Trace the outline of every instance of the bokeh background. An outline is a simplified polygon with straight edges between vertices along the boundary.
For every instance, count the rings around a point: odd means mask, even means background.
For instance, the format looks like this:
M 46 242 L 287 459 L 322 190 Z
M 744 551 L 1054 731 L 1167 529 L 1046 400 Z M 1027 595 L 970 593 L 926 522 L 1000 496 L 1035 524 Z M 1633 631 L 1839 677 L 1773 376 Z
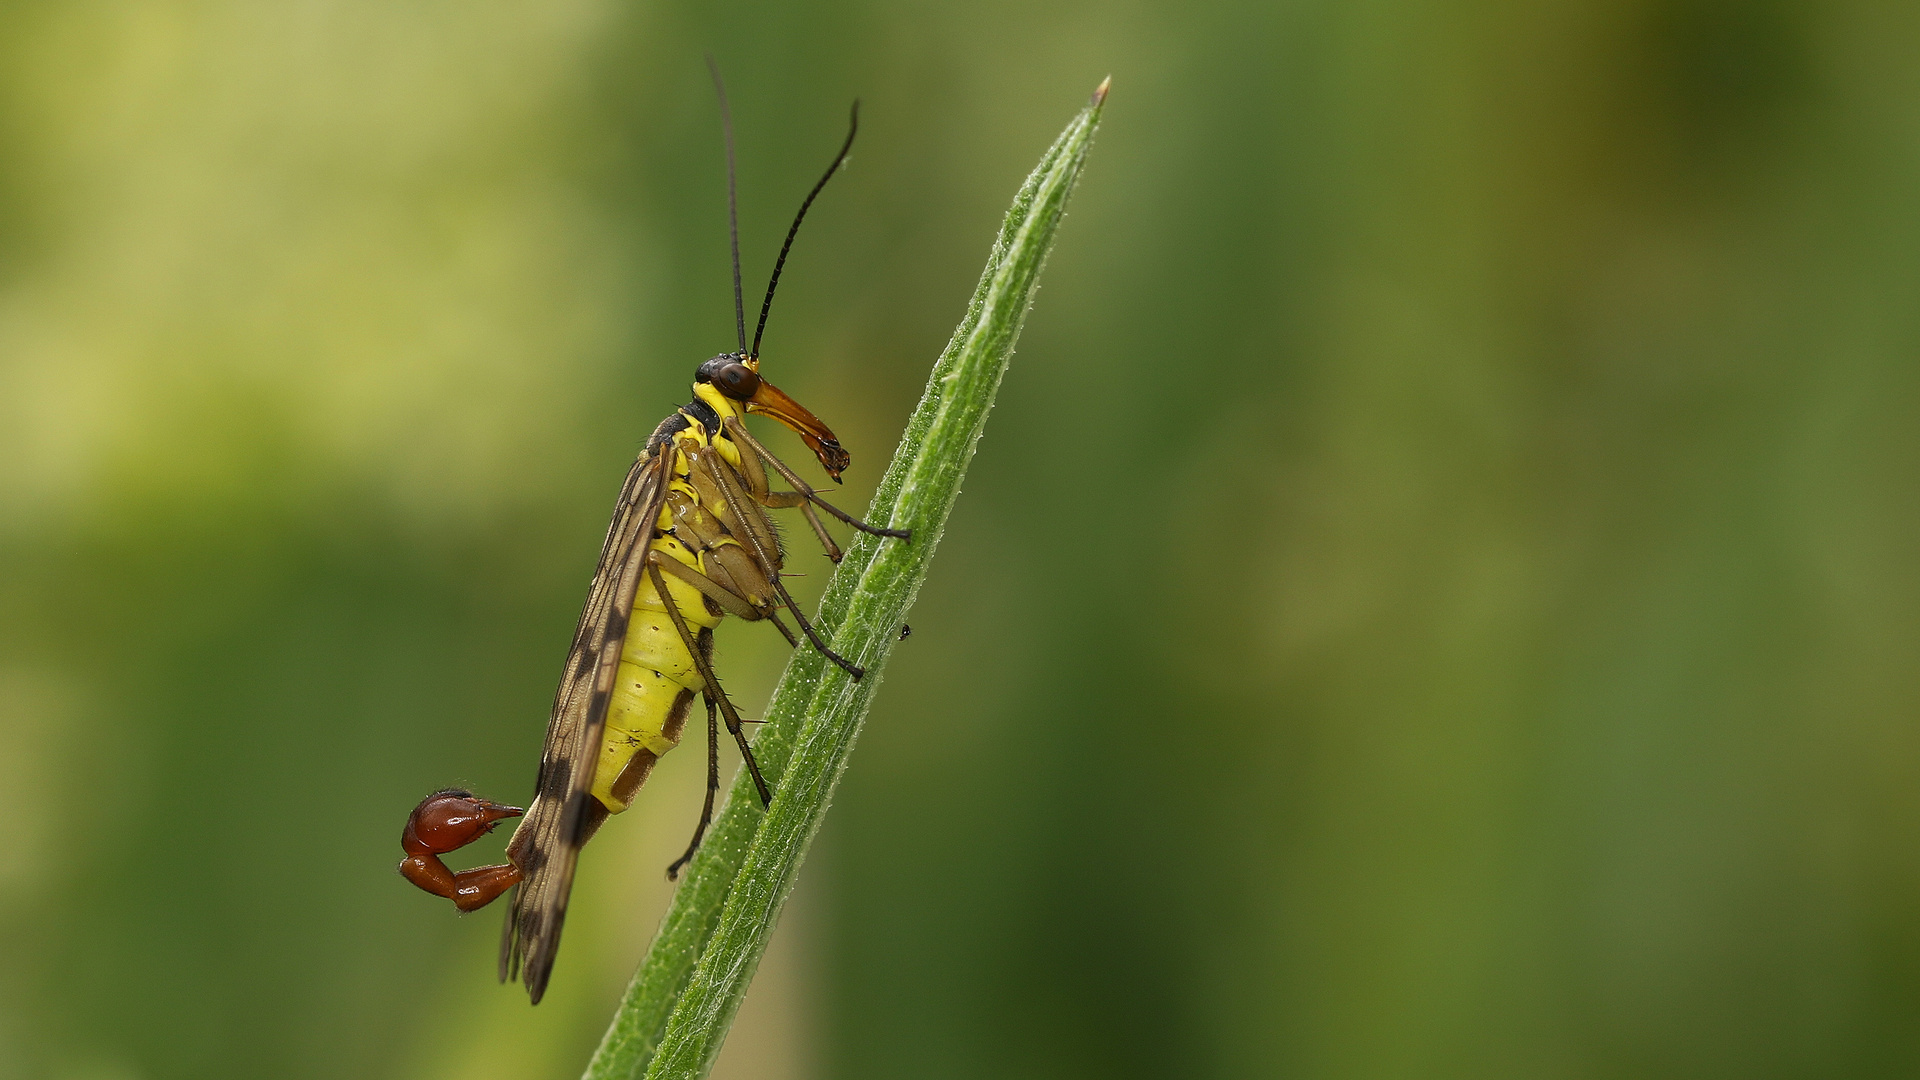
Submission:
M 836 427 L 855 455 L 846 502 L 862 507 L 1019 180 L 1101 77 L 1115 76 L 1105 124 L 951 530 L 720 1075 L 767 1078 L 1913 1077 L 1920 1058 L 1920 7 L 1895 0 L 1694 0 L 903 3 L 16 0 L 0 13 L 0 1080 L 577 1076 L 668 897 L 662 871 L 695 820 L 701 752 L 682 753 L 589 851 L 551 995 L 537 1010 L 491 978 L 498 912 L 462 919 L 393 876 L 401 821 L 422 793 L 456 781 L 509 800 L 528 793 L 553 683 L 623 469 L 703 358 L 731 345 L 720 140 L 702 53 L 718 55 L 734 91 L 749 293 L 860 95 L 867 127 L 801 240 L 767 338 L 767 372 Z M 719 639 L 731 687 L 752 716 L 783 661 L 771 630 L 731 624 Z

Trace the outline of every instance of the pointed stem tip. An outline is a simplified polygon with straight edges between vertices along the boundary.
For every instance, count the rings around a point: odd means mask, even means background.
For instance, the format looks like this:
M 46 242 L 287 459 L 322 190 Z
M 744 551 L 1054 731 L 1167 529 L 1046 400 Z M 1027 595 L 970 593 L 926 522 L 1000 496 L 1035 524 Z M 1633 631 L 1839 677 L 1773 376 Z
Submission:
M 1091 105 L 1095 107 L 1102 105 L 1108 93 L 1111 81 L 1110 74 L 1098 85 L 1091 98 Z

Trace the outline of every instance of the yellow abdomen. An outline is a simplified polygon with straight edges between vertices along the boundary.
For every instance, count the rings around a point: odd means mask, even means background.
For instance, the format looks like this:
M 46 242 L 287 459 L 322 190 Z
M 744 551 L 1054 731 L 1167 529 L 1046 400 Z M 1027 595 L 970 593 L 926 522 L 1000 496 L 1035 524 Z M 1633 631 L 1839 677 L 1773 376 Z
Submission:
M 683 638 L 673 624 L 649 573 L 642 573 L 608 709 L 592 793 L 610 812 L 619 813 L 630 805 L 645 774 L 620 782 L 640 750 L 648 750 L 656 760 L 678 744 L 681 726 L 692 697 L 704 690 L 704 681 Z M 670 596 L 692 634 L 718 625 L 722 616 L 710 614 L 705 597 L 694 586 L 672 575 L 663 575 Z M 706 574 L 705 559 L 669 535 L 655 535 L 650 548 Z M 680 457 L 671 488 L 695 495 L 685 480 L 684 456 Z M 673 524 L 665 506 L 656 527 L 662 533 Z M 729 440 L 717 440 L 722 447 L 732 449 Z

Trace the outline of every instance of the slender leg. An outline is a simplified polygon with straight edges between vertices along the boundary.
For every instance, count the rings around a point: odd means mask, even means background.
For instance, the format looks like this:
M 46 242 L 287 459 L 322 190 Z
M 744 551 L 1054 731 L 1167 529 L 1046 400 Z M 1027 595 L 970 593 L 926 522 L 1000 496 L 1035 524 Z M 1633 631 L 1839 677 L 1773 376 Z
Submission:
M 780 580 L 779 574 L 781 565 L 776 552 L 769 551 L 762 544 L 754 528 L 743 527 L 741 531 L 768 581 L 787 607 L 791 609 L 802 630 L 819 651 L 845 670 L 855 679 L 861 678 L 865 670 L 841 657 L 828 646 L 801 612 Z M 746 522 L 749 514 L 760 514 L 759 510 L 746 500 L 748 493 L 740 490 L 730 468 L 720 468 L 713 463 L 718 457 L 702 455 L 698 464 L 714 482 L 736 521 Z
M 661 568 L 698 589 L 703 594 L 712 599 L 726 612 L 745 621 L 756 621 L 765 617 L 765 613 L 752 606 L 751 602 L 696 569 L 671 558 L 663 558 L 658 561 Z
M 686 850 L 667 870 L 668 880 L 677 880 L 678 873 L 694 857 L 712 820 L 716 793 L 719 785 L 718 770 L 717 732 L 716 708 L 713 699 L 709 697 L 705 699 L 707 713 L 708 753 L 707 783 L 702 813 L 693 836 Z
M 699 470 L 702 477 L 710 480 L 736 521 L 743 523 L 738 532 L 742 550 L 752 555 L 753 566 L 739 568 L 757 570 L 773 593 L 793 612 L 803 631 L 819 651 L 847 671 L 855 679 L 861 678 L 865 671 L 837 654 L 827 645 L 797 606 L 781 582 L 779 553 L 763 544 L 759 529 L 745 524 L 751 515 L 766 523 L 763 513 L 741 488 L 742 482 L 717 454 L 702 453 L 690 459 L 690 469 Z M 743 610 L 741 605 L 754 603 L 747 597 L 738 595 L 690 567 L 657 554 L 648 556 L 651 563 L 689 582 L 730 612 L 750 620 L 766 617 L 769 612 Z M 791 643 L 798 644 L 783 625 L 776 623 Z M 764 531 L 771 537 L 772 532 L 769 524 Z
M 777 579 L 781 566 L 780 554 L 774 542 L 772 525 L 755 504 L 750 493 L 742 489 L 732 470 L 716 452 L 701 454 L 698 465 L 717 489 L 734 519 L 741 526 L 738 537 L 754 555 L 762 574 L 770 579 Z
M 802 630 L 817 650 L 844 670 L 856 681 L 864 676 L 864 668 L 845 659 L 828 647 L 811 623 L 804 615 L 777 577 L 772 583 L 785 604 L 791 611 Z
M 759 504 L 771 509 L 799 508 L 816 535 L 830 561 L 837 564 L 843 556 L 841 548 L 820 522 L 812 503 L 807 496 L 797 491 L 786 491 L 776 492 L 768 490 L 753 491 L 749 482 L 749 494 Z M 757 460 L 754 454 L 748 453 L 742 455 L 742 462 Z
M 708 700 L 718 704 L 729 731 L 735 738 L 764 806 L 771 803 L 771 792 L 752 753 L 750 744 L 744 734 L 742 722 L 720 685 L 708 659 L 692 634 L 667 588 L 659 565 L 667 557 L 652 551 L 647 557 L 647 569 L 669 617 L 679 633 L 706 684 Z
M 797 491 L 774 492 L 769 489 L 758 455 L 750 450 L 741 454 L 740 477 L 746 487 L 748 495 L 761 505 L 773 509 L 800 508 L 831 562 L 838 564 L 844 554 L 838 544 L 822 525 L 807 496 Z
M 739 473 L 756 500 L 763 499 L 771 489 L 764 470 L 757 455 L 749 452 L 740 454 Z M 744 432 L 744 426 L 736 419 L 729 418 L 723 421 L 723 429 L 732 435 L 736 429 Z M 745 444 L 736 440 L 739 445 Z
M 824 527 L 815 512 L 812 503 L 803 498 L 798 504 L 802 514 L 815 532 L 822 545 L 826 555 L 836 566 L 842 560 L 844 553 Z
M 748 447 L 771 466 L 801 494 L 843 522 L 857 529 L 877 536 L 910 539 L 912 530 L 898 530 L 875 527 L 849 515 L 825 501 L 789 467 L 753 438 L 736 419 L 729 418 L 723 422 L 727 432 L 739 442 Z

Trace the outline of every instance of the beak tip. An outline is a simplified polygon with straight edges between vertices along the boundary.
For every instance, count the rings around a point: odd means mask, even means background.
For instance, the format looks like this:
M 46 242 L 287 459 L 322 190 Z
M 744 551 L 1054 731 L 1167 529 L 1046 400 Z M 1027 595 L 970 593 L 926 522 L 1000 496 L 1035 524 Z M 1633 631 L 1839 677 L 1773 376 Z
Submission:
M 850 463 L 850 456 L 840 445 L 830 429 L 815 416 L 770 382 L 763 379 L 746 406 L 747 412 L 767 414 L 799 435 L 815 453 L 826 472 L 836 483 L 840 483 L 840 474 Z

